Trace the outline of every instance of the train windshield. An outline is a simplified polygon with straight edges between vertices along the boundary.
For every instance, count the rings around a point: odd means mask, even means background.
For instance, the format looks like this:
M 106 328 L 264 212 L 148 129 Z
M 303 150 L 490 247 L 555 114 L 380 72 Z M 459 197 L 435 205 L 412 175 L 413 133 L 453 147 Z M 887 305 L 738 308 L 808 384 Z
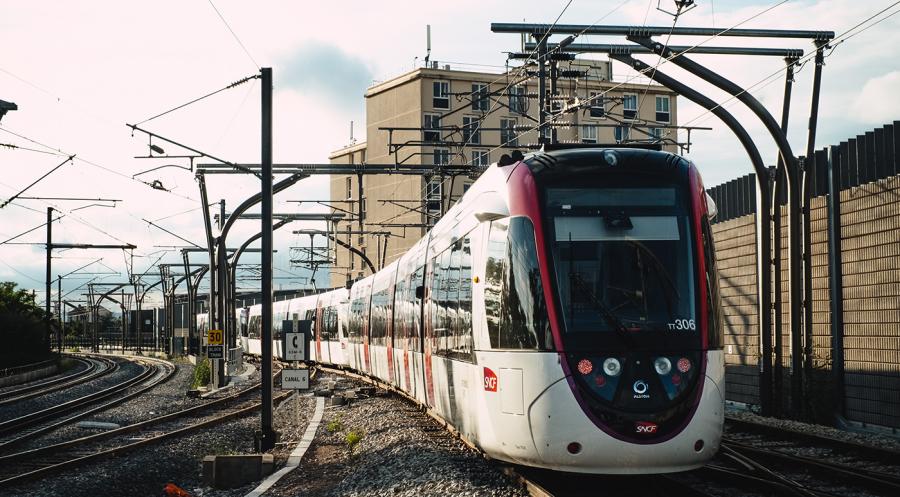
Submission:
M 693 348 L 700 344 L 694 293 L 694 261 L 687 200 L 684 192 L 672 185 L 648 187 L 548 188 L 545 196 L 549 243 L 551 250 L 567 347 L 574 349 L 615 346 L 646 348 L 666 347 Z

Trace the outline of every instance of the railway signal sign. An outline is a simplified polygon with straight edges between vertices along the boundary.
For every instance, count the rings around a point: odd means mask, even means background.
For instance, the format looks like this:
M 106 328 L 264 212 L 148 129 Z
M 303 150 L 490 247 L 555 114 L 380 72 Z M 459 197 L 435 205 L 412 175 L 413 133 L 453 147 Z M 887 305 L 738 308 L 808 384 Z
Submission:
M 309 389 L 309 369 L 284 369 L 282 372 L 282 389 Z
M 207 357 L 211 359 L 224 359 L 224 334 L 222 330 L 209 330 L 207 338 Z
M 283 349 L 284 353 L 284 359 L 288 361 L 302 361 L 306 360 L 306 337 L 309 336 L 311 325 L 311 320 L 300 320 L 297 327 L 299 331 L 295 333 L 287 331 L 293 327 L 286 326 L 282 329 L 286 331 L 283 335 L 284 339 Z M 285 321 L 285 326 L 289 322 Z
M 305 341 L 303 333 L 284 333 L 284 358 L 288 361 L 300 361 L 305 360 Z

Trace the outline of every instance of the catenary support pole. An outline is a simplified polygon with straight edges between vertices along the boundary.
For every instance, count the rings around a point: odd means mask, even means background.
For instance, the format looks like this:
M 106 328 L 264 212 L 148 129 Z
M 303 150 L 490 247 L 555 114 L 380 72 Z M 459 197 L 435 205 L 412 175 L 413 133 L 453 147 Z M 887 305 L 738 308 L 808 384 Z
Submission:
M 771 223 L 770 212 L 772 198 L 768 171 L 755 144 L 749 134 L 736 118 L 718 104 L 699 92 L 658 70 L 649 71 L 650 65 L 624 54 L 611 53 L 609 57 L 631 66 L 638 71 L 644 71 L 647 76 L 672 90 L 707 109 L 726 124 L 739 140 L 750 158 L 756 173 L 757 187 L 756 227 L 757 237 L 757 268 L 758 282 L 757 301 L 760 319 L 760 339 L 762 356 L 771 356 L 771 312 L 765 312 L 771 308 L 771 267 L 770 260 L 762 255 L 771 253 L 771 239 L 768 227 Z M 771 364 L 761 360 L 759 364 L 760 376 L 760 404 L 763 415 L 769 415 L 771 407 Z
M 804 210 L 803 241 L 804 253 L 803 257 L 804 293 L 804 375 L 806 381 L 806 391 L 811 391 L 810 386 L 813 370 L 812 279 L 811 240 L 811 210 L 812 188 L 815 170 L 825 164 L 818 164 L 816 160 L 815 144 L 822 73 L 824 62 L 824 49 L 828 45 L 824 42 L 817 42 L 813 83 L 806 152 L 806 164 L 815 166 L 804 168 L 803 185 Z M 807 408 L 806 416 L 808 420 L 812 415 L 810 408 L 810 402 L 804 403 Z
M 44 318 L 45 328 L 45 336 L 46 350 L 49 354 L 51 350 L 52 339 L 51 338 L 51 279 L 52 241 L 52 217 L 53 207 L 47 207 L 47 231 L 46 254 L 45 295 L 45 314 Z
M 547 103 L 546 94 L 546 73 L 547 51 L 547 36 L 542 36 L 535 35 L 535 38 L 538 39 L 538 52 L 537 56 L 538 64 L 538 83 L 539 87 L 538 92 L 539 111 L 538 128 L 538 144 L 546 144 L 545 126 L 546 122 L 546 107 Z
M 845 163 L 840 153 L 840 147 L 832 146 L 829 150 L 827 163 L 828 191 L 827 203 L 828 223 L 829 293 L 830 305 L 830 325 L 832 368 L 833 379 L 832 384 L 834 417 L 838 419 L 844 416 L 844 358 L 843 335 L 843 296 L 842 267 L 841 220 L 841 169 Z
M 264 452 L 274 448 L 277 436 L 273 428 L 273 331 L 273 291 L 272 286 L 273 236 L 272 145 L 272 68 L 261 68 L 261 164 L 262 168 L 261 189 L 262 274 L 261 289 L 262 296 L 261 327 L 262 378 L 261 383 L 261 429 L 258 438 L 258 451 Z
M 61 356 L 63 348 L 64 326 L 62 303 L 61 296 L 62 296 L 61 285 L 61 276 L 58 275 L 57 282 L 57 316 L 59 320 L 59 327 L 57 331 L 57 343 L 58 355 Z
M 779 153 L 777 161 L 773 207 L 773 237 L 774 289 L 775 300 L 774 305 L 775 320 L 774 345 L 774 367 L 773 396 L 775 400 L 773 404 L 773 416 L 781 417 L 783 402 L 783 346 L 782 342 L 783 332 L 782 295 L 781 274 L 782 248 L 781 225 L 781 200 L 785 186 L 786 173 L 783 159 Z M 785 58 L 786 67 L 785 82 L 781 120 L 781 129 L 786 134 L 788 129 L 794 70 L 797 58 Z

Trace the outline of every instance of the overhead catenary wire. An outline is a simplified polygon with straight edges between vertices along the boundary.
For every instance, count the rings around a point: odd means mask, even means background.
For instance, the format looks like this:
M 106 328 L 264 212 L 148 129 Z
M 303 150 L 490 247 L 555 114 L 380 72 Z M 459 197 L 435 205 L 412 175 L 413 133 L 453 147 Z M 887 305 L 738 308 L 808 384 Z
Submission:
M 899 9 L 858 31 L 852 32 L 860 27 L 896 6 L 900 4 L 900 0 L 897 0 L 887 7 L 872 15 L 836 36 L 829 44 L 832 48 L 831 52 L 839 45 L 845 42 L 849 39 L 875 26 L 897 14 L 900 13 Z M 769 74 L 746 88 L 740 93 L 729 98 L 718 104 L 716 108 L 724 106 L 737 100 L 738 96 L 757 88 L 761 88 L 771 83 L 779 76 L 787 70 L 786 66 Z M 705 119 L 711 116 L 714 109 L 710 109 L 700 114 L 683 126 L 688 126 L 702 119 Z M 797 60 L 795 64 L 805 64 L 816 56 L 816 52 L 813 51 Z
M 140 125 L 163 116 L 181 109 L 198 102 L 222 92 L 236 87 L 251 80 L 259 78 L 259 74 L 253 74 L 255 75 L 248 76 L 234 82 L 224 87 L 211 92 L 170 109 L 155 115 L 135 124 Z
M 781 0 L 781 1 L 745 19 L 730 27 L 710 36 L 696 44 L 689 47 L 685 50 L 662 60 L 658 65 L 662 65 L 668 62 L 676 56 L 688 53 L 697 48 L 740 26 L 761 16 L 779 6 L 790 0 Z M 641 71 L 637 71 L 638 75 L 627 77 L 625 81 L 619 83 L 603 91 L 579 104 L 582 108 L 587 107 L 592 104 L 594 100 L 605 97 L 610 92 L 630 83 L 644 74 L 650 71 L 650 68 Z M 558 114 L 552 116 L 549 120 L 544 123 L 544 126 L 554 126 L 562 115 Z M 515 139 L 527 133 L 540 129 L 541 125 L 535 125 L 530 128 L 526 129 L 515 135 Z M 507 144 L 503 143 L 489 151 L 493 151 L 505 146 Z M 590 28 L 590 26 L 581 31 L 583 32 Z
M 39 182 L 44 179 L 64 165 L 72 161 L 75 157 L 75 155 L 70 155 L 63 161 L 44 174 L 24 188 L 12 196 L 7 199 L 0 205 L 0 209 L 4 208 L 7 205 L 18 197 L 23 193 Z
M 151 184 L 127 175 L 120 172 L 84 158 L 82 155 L 77 155 L 74 160 L 105 171 L 112 174 L 119 176 L 128 180 L 148 186 L 151 186 Z M 11 130 L 0 125 L 0 131 L 2 131 L 30 142 L 50 150 L 56 151 L 62 156 L 72 155 L 64 152 L 60 149 L 46 144 Z M 196 199 L 167 190 L 157 190 L 163 191 L 171 195 L 193 202 L 199 202 Z
M 210 5 L 216 13 L 225 26 L 243 50 L 244 52 L 256 68 L 260 69 L 259 65 L 249 52 L 246 47 L 234 31 L 221 13 L 212 1 L 213 0 L 208 0 Z

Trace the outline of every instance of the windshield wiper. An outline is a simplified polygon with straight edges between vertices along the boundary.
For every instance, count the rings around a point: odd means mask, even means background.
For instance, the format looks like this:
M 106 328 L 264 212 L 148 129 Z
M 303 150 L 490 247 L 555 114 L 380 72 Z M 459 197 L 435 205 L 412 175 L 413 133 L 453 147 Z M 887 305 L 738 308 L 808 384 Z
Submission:
M 569 273 L 570 281 L 574 282 L 576 285 L 600 312 L 600 314 L 615 331 L 626 340 L 631 341 L 632 337 L 624 325 L 614 313 L 610 311 L 608 307 L 597 297 L 586 282 L 579 273 L 573 271 Z M 571 302 L 575 296 L 569 295 Z
M 674 315 L 672 297 L 674 293 L 675 299 L 680 300 L 680 294 L 676 286 L 666 268 L 653 251 L 648 248 L 641 242 L 634 240 L 627 240 L 627 243 L 635 247 L 648 256 L 654 268 L 653 273 L 662 283 L 663 291 L 669 316 L 670 318 Z M 650 266 L 642 266 L 649 268 Z

